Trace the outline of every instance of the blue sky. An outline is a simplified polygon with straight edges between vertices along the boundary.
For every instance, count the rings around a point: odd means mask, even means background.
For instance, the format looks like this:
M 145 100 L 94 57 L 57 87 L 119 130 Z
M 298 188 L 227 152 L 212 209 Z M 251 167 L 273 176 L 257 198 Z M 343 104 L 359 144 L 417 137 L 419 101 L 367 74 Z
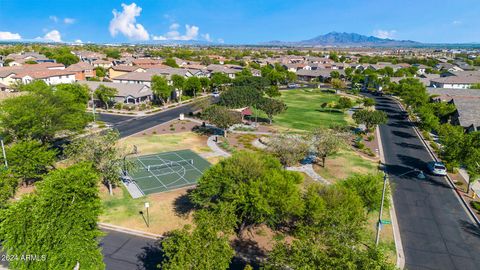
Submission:
M 212 0 L 208 1 L 166 0 L 131 1 L 85 0 L 42 1 L 38 0 L 0 0 L 0 40 L 33 39 L 54 41 L 111 42 L 132 42 L 150 40 L 209 40 L 217 42 L 250 44 L 272 40 L 295 41 L 307 39 L 332 31 L 357 33 L 399 39 L 407 39 L 424 42 L 480 42 L 480 0 L 405 0 L 401 1 L 385 0 L 261 0 Z

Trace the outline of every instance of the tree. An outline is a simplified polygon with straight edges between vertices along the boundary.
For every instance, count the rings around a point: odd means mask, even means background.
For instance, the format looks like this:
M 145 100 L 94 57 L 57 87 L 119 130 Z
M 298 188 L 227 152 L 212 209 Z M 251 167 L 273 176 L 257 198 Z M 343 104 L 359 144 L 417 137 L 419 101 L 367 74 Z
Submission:
M 354 121 L 358 124 L 365 124 L 367 131 L 371 131 L 373 127 L 377 125 L 386 124 L 388 119 L 386 113 L 382 111 L 373 111 L 362 109 L 364 110 L 358 110 L 353 113 L 352 117 Z
M 56 158 L 57 152 L 49 147 L 48 145 L 43 145 L 40 141 L 27 139 L 23 141 L 19 141 L 7 147 L 6 152 L 10 171 L 14 177 L 21 179 L 27 184 L 33 180 L 37 180 L 47 173 L 49 169 L 53 167 Z
M 101 177 L 104 184 L 108 187 L 110 195 L 114 195 L 112 189 L 120 183 L 120 172 L 125 169 L 130 170 L 135 169 L 132 162 L 125 159 L 127 154 L 125 150 L 116 146 L 119 135 L 118 131 L 110 130 L 103 133 L 99 133 L 74 140 L 65 150 L 65 153 L 67 157 L 76 162 L 89 161 L 93 163 L 93 167 Z
M 35 193 L 23 196 L 20 200 L 11 204 L 3 214 L 3 219 L 0 228 L 3 250 L 10 256 L 26 254 L 34 254 L 38 256 L 37 260 L 10 260 L 10 267 L 17 269 L 74 269 L 75 265 L 79 264 L 81 269 L 104 269 L 103 257 L 99 246 L 98 239 L 102 234 L 97 226 L 98 218 L 102 206 L 98 193 L 97 176 L 89 163 L 80 163 L 64 169 L 58 169 L 49 173 L 42 182 L 37 183 Z
M 203 92 L 205 93 L 209 88 L 210 90 L 211 83 L 210 79 L 206 77 L 201 77 L 199 78 L 201 85 L 202 89 L 202 93 Z
M 313 131 L 312 136 L 313 144 L 316 154 L 317 158 L 322 158 L 322 166 L 325 167 L 325 161 L 327 157 L 332 155 L 338 152 L 345 144 L 345 140 L 346 134 L 344 133 L 329 129 L 320 128 Z
M 353 105 L 353 103 L 351 99 L 347 97 L 340 97 L 336 105 L 337 108 L 343 111 L 352 107 Z
M 383 185 L 383 176 L 380 174 L 367 174 L 363 175 L 359 174 L 356 174 L 339 183 L 343 186 L 347 188 L 356 192 L 358 196 L 362 199 L 364 205 L 367 209 L 368 212 L 375 211 L 379 211 L 382 197 Z M 389 201 L 387 198 L 384 202 L 384 206 L 388 208 Z M 389 188 L 386 189 L 386 198 L 390 197 L 389 196 Z
M 106 57 L 110 58 L 119 59 L 121 58 L 121 55 L 119 50 L 115 49 L 108 49 L 104 52 L 106 53 Z
M 86 108 L 86 104 L 80 103 L 77 94 L 66 91 L 55 91 L 49 86 L 42 82 L 44 86 L 40 84 L 36 84 L 33 90 L 24 95 L 7 99 L 0 103 L 0 121 L 3 134 L 9 139 L 38 139 L 44 142 L 50 142 L 58 132 L 77 132 L 83 129 L 90 120 L 92 116 L 85 112 Z
M 151 89 L 155 96 L 161 100 L 163 104 L 167 103 L 171 95 L 172 91 L 171 87 L 168 84 L 167 80 L 163 76 L 155 75 L 153 75 L 151 81 Z
M 227 129 L 234 124 L 241 123 L 241 118 L 240 114 L 230 110 L 225 107 L 216 105 L 212 105 L 205 110 L 202 114 L 205 118 L 207 120 L 219 128 L 223 130 L 224 136 L 227 137 Z
M 175 59 L 171 58 L 167 58 L 166 60 L 165 58 L 164 64 L 171 67 L 175 68 L 179 68 L 178 64 L 176 63 Z
M 70 84 L 59 84 L 55 86 L 55 91 L 59 92 L 67 92 L 74 95 L 75 97 L 74 101 L 77 103 L 82 104 L 87 104 L 90 98 L 89 92 L 89 88 L 85 85 L 81 85 L 77 83 L 74 83 Z
M 261 93 L 265 92 L 269 88 L 270 84 L 268 80 L 262 77 L 248 76 L 240 76 L 242 77 L 237 77 L 232 81 L 232 85 L 238 87 L 248 87 L 256 89 L 257 91 Z
M 212 211 L 200 210 L 195 213 L 194 221 L 196 228 L 192 230 L 188 227 L 181 230 L 176 230 L 168 234 L 165 239 L 161 242 L 162 250 L 164 253 L 164 259 L 160 267 L 167 270 L 200 269 L 206 270 L 213 269 L 228 269 L 230 262 L 234 255 L 234 252 L 229 243 L 228 237 L 231 233 L 236 221 L 232 207 L 222 207 L 220 211 L 216 210 Z
M 469 87 L 472 89 L 480 89 L 480 83 L 476 83 L 474 84 L 473 84 Z
M 217 72 L 212 74 L 211 77 L 211 84 L 214 89 L 216 89 L 224 86 L 230 83 L 231 83 L 231 79 L 225 74 L 223 73 Z
M 105 105 L 107 110 L 109 109 L 109 104 L 113 103 L 113 99 L 118 93 L 117 89 L 111 87 L 107 87 L 103 85 L 99 85 L 101 86 L 98 86 L 94 93 L 96 97 L 97 98 Z
M 463 162 L 466 168 L 469 175 L 468 193 L 469 192 L 472 184 L 477 181 L 480 177 L 480 132 L 472 132 L 467 134 L 464 139 L 463 148 L 464 148 L 463 153 Z
M 261 104 L 260 102 L 259 108 L 266 113 L 269 119 L 269 123 L 271 124 L 274 116 L 283 112 L 287 109 L 287 106 L 283 101 L 275 99 L 269 98 L 263 98 Z
M 243 86 L 234 86 L 223 92 L 220 97 L 218 104 L 231 108 L 239 108 L 251 106 L 258 107 L 263 98 L 262 97 L 262 93 L 253 87 Z
M 18 187 L 18 179 L 14 176 L 13 175 L 10 170 L 7 170 L 3 168 L 1 169 L 0 170 L 0 209 L 6 208 L 7 206 L 8 201 L 14 196 Z
M 176 90 L 183 91 L 185 82 L 185 77 L 182 76 L 177 74 L 173 74 L 171 77 L 172 83 L 173 88 Z
M 240 225 L 236 232 L 241 232 L 245 227 L 263 223 L 272 226 L 288 222 L 303 211 L 301 193 L 298 185 L 303 179 L 297 172 L 285 171 L 279 161 L 270 155 L 247 152 L 237 152 L 227 159 L 221 161 L 206 171 L 199 181 L 196 189 L 192 191 L 190 198 L 197 206 L 206 209 L 217 207 L 221 204 L 229 205 L 234 208 L 234 212 Z
M 346 88 L 346 86 L 345 82 L 340 79 L 334 78 L 331 80 L 331 84 L 332 86 L 335 90 L 342 89 Z
M 266 88 L 265 92 L 267 95 L 268 96 L 272 98 L 274 97 L 278 97 L 282 95 L 281 94 L 278 87 L 279 86 L 273 85 L 271 86 L 267 88 Z
M 460 165 L 463 159 L 465 136 L 463 127 L 459 126 L 454 126 L 448 123 L 439 126 L 438 130 L 439 140 L 442 146 L 441 153 L 441 158 L 454 168 Z
M 332 79 L 333 82 L 333 79 L 339 79 L 340 77 L 340 73 L 337 71 L 335 70 L 330 72 L 330 76 Z
M 270 152 L 280 160 L 281 164 L 285 167 L 294 165 L 305 158 L 308 152 L 309 148 L 309 144 L 306 139 L 300 136 L 296 135 L 285 134 L 282 134 L 275 136 L 268 141 L 268 151 Z
M 106 77 L 107 73 L 107 71 L 102 67 L 98 67 L 94 68 L 96 75 L 96 77 L 100 77 L 101 78 Z
M 196 94 L 201 91 L 202 91 L 202 85 L 200 80 L 198 77 L 192 76 L 194 77 L 190 77 L 185 80 L 184 87 L 185 94 L 192 97 L 196 97 Z

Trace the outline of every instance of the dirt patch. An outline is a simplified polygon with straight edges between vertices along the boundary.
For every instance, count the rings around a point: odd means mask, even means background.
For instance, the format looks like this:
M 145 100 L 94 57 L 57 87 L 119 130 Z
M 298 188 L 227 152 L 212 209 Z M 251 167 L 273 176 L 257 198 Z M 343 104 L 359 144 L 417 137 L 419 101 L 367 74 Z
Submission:
M 181 132 L 183 133 L 165 134 L 160 134 L 138 135 L 125 138 L 119 141 L 119 146 L 128 149 L 132 149 L 134 144 L 136 145 L 140 155 L 152 154 L 155 153 L 179 150 L 184 149 L 190 149 L 197 153 L 205 153 L 211 151 L 207 144 L 208 137 L 191 132 Z
M 185 188 L 163 193 L 152 194 L 146 197 L 136 199 L 132 199 L 126 190 L 122 188 L 115 188 L 113 196 L 110 196 L 106 188 L 102 187 L 100 193 L 103 201 L 104 211 L 100 218 L 100 221 L 106 223 L 142 231 L 159 234 L 163 234 L 174 229 L 181 229 L 185 225 L 192 224 L 192 220 L 191 205 L 188 199 L 187 192 L 189 188 Z M 144 206 L 145 201 L 150 203 L 149 214 L 150 228 L 146 224 L 146 210 Z M 143 215 L 139 213 L 143 210 Z
M 144 131 L 144 132 L 134 135 L 135 136 L 162 134 L 169 134 L 180 133 L 184 132 L 191 131 L 194 127 L 199 125 L 198 123 L 187 120 L 177 120 L 169 122 L 168 122 L 151 128 Z

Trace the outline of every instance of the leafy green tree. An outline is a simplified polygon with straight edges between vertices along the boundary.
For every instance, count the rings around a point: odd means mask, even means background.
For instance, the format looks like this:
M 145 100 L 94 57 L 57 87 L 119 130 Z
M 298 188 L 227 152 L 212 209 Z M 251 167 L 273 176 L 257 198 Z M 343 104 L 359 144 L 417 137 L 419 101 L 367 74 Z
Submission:
M 109 109 L 109 104 L 110 106 L 113 102 L 113 99 L 118 93 L 117 89 L 111 87 L 107 87 L 103 85 L 99 85 L 101 86 L 98 86 L 94 93 L 96 97 L 97 98 L 105 105 L 107 110 Z
M 241 118 L 240 114 L 230 110 L 224 106 L 213 105 L 204 110 L 202 114 L 204 118 L 214 125 L 223 130 L 224 136 L 227 137 L 227 129 L 235 124 L 241 123 Z
M 224 86 L 230 83 L 231 83 L 231 79 L 225 74 L 216 72 L 218 73 L 213 73 L 213 75 L 211 75 L 211 84 L 214 89 L 222 88 Z
M 268 80 L 262 77 L 248 76 L 240 76 L 242 77 L 237 77 L 232 81 L 232 85 L 238 87 L 248 87 L 256 89 L 257 91 L 261 93 L 265 92 L 269 88 L 270 84 Z
M 340 73 L 337 71 L 335 70 L 330 72 L 330 76 L 332 79 L 333 82 L 333 79 L 339 79 L 340 77 Z
M 352 107 L 353 107 L 353 103 L 351 99 L 347 97 L 340 97 L 336 105 L 337 108 L 343 111 Z
M 258 107 L 260 102 L 262 101 L 262 93 L 255 88 L 246 86 L 234 86 L 225 91 L 220 95 L 219 104 L 230 108 L 239 108 L 251 106 Z
M 215 269 L 228 269 L 231 261 L 234 255 L 234 251 L 229 244 L 228 238 L 231 233 L 236 221 L 234 212 L 231 206 L 227 208 L 221 206 L 221 211 L 216 210 L 212 211 L 200 210 L 196 212 L 194 220 L 196 227 L 195 229 L 185 228 L 181 230 L 176 230 L 168 234 L 165 239 L 161 242 L 162 250 L 164 253 L 164 259 L 161 265 L 162 269 L 171 270 L 196 269 L 204 270 Z
M 173 88 L 177 90 L 183 90 L 184 88 L 185 81 L 185 77 L 182 76 L 177 74 L 175 74 L 171 76 L 172 84 Z
M 386 124 L 388 119 L 386 113 L 382 111 L 374 111 L 368 110 L 362 109 L 364 110 L 359 110 L 354 112 L 352 116 L 353 120 L 358 124 L 365 124 L 367 131 L 371 131 L 370 130 L 377 125 Z
M 167 81 L 165 77 L 157 75 L 153 75 L 151 81 L 151 89 L 155 96 L 161 100 L 163 104 L 167 103 L 172 94 L 172 90 Z
M 106 57 L 110 58 L 119 59 L 121 58 L 121 55 L 119 50 L 115 49 L 109 49 L 105 51 Z
M 10 172 L 16 177 L 22 179 L 25 183 L 29 183 L 30 181 L 39 179 L 53 167 L 56 158 L 57 152 L 46 145 L 42 144 L 40 141 L 27 139 L 27 140 L 17 142 L 8 146 L 6 150 Z
M 366 207 L 368 212 L 374 211 L 378 211 L 380 207 L 382 197 L 383 185 L 383 176 L 380 174 L 367 174 L 363 175 L 359 174 L 356 174 L 352 176 L 341 182 L 341 185 L 356 192 L 363 201 L 363 205 Z M 384 203 L 385 207 L 388 207 L 389 201 L 387 198 Z M 390 189 L 386 188 L 386 197 L 388 198 Z
M 480 132 L 476 131 L 477 132 L 472 132 L 467 134 L 464 139 L 463 146 L 464 150 L 463 151 L 463 162 L 469 175 L 468 193 L 470 190 L 472 184 L 480 179 Z
M 454 167 L 459 166 L 463 159 L 464 144 L 465 138 L 464 131 L 463 127 L 459 126 L 454 126 L 448 123 L 439 126 L 438 131 L 439 139 L 442 146 L 441 155 L 442 159 L 446 161 L 450 165 Z
M 472 89 L 480 89 L 480 83 L 475 83 L 477 84 L 473 84 L 469 87 Z
M 209 88 L 210 90 L 211 83 L 210 79 L 206 77 L 201 77 L 199 78 L 201 85 L 202 89 L 202 93 L 203 92 L 205 93 Z
M 127 154 L 126 150 L 116 146 L 119 136 L 118 131 L 110 130 L 103 133 L 99 133 L 74 140 L 65 150 L 66 156 L 76 162 L 80 162 L 89 161 L 93 163 L 93 167 L 101 177 L 103 182 L 108 188 L 111 196 L 113 195 L 112 188 L 120 184 L 120 172 L 123 170 L 130 170 L 135 169 L 131 161 L 124 159 Z
M 26 138 L 38 139 L 44 142 L 50 142 L 58 132 L 77 132 L 83 129 L 92 117 L 86 113 L 86 104 L 80 103 L 77 94 L 66 91 L 55 91 L 50 87 L 36 87 L 36 89 L 24 95 L 4 100 L 0 104 L 0 121 L 3 134 L 9 139 L 28 139 Z
M 6 208 L 7 206 L 8 201 L 14 196 L 18 187 L 18 179 L 10 172 L 12 171 L 2 168 L 0 170 L 0 209 Z
M 96 76 L 96 77 L 100 77 L 101 78 L 106 77 L 107 73 L 107 71 L 102 67 L 96 67 L 94 68 Z
M 190 77 L 185 80 L 184 87 L 185 94 L 192 97 L 196 97 L 197 93 L 201 91 L 202 91 L 202 84 L 199 78 L 194 76 L 192 77 Z
M 175 59 L 171 58 L 167 58 L 166 60 L 165 58 L 164 64 L 171 67 L 175 68 L 179 68 L 178 64 L 176 63 Z
M 233 206 L 240 226 L 237 231 L 240 232 L 248 226 L 264 223 L 272 226 L 290 221 L 302 212 L 302 199 L 298 184 L 302 182 L 302 177 L 298 173 L 284 170 L 278 160 L 269 155 L 247 152 L 237 152 L 230 158 L 223 160 L 206 171 L 198 183 L 197 187 L 190 195 L 192 201 L 201 208 L 210 208 L 222 203 Z
M 2 236 L 2 244 L 4 252 L 9 255 L 34 254 L 38 256 L 38 260 L 12 260 L 9 265 L 14 269 L 73 269 L 78 264 L 81 269 L 104 269 L 103 259 L 99 245 L 98 239 L 102 234 L 97 225 L 99 215 L 101 211 L 101 203 L 98 193 L 97 176 L 89 163 L 81 163 L 65 169 L 58 169 L 48 174 L 43 181 L 37 184 L 35 193 L 23 196 L 20 200 L 11 204 L 3 214 L 3 220 L 0 224 L 0 232 Z
M 282 101 L 277 99 L 269 98 L 263 98 L 258 106 L 258 108 L 265 112 L 266 113 L 269 120 L 270 125 L 271 124 L 274 116 L 279 114 L 287 110 L 287 105 Z
M 331 129 L 320 128 L 313 131 L 312 136 L 313 145 L 317 158 L 322 159 L 322 166 L 325 167 L 325 161 L 327 157 L 332 155 L 338 152 L 345 144 L 347 135 L 345 133 L 341 132 Z
M 274 97 L 278 97 L 282 95 L 281 94 L 278 87 L 279 86 L 273 85 L 271 86 L 267 88 L 266 88 L 265 92 L 267 95 L 268 96 L 272 98 Z
M 89 88 L 85 85 L 81 85 L 77 83 L 74 83 L 70 84 L 59 84 L 55 86 L 55 91 L 62 91 L 74 94 L 75 98 L 74 102 L 81 104 L 87 104 L 90 98 L 89 92 Z

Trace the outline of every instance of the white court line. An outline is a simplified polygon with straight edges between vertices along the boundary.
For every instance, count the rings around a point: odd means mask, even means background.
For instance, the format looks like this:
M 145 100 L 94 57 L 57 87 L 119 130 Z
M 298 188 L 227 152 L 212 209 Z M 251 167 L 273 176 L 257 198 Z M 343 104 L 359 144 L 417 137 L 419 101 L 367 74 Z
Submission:
M 156 177 L 154 178 L 167 189 L 168 189 L 158 178 L 149 171 L 147 170 L 153 177 Z M 144 163 L 139 159 L 137 158 L 144 167 L 146 167 Z
M 199 173 L 203 175 L 203 171 L 202 173 L 198 168 L 195 168 L 197 167 L 193 165 L 195 164 L 191 164 L 191 166 L 199 172 Z M 185 159 L 184 159 L 179 155 L 175 152 L 173 153 L 178 156 L 181 160 L 186 161 Z
M 175 173 L 182 179 L 186 182 L 188 183 L 186 184 L 190 184 L 191 183 L 187 180 L 181 175 L 177 172 L 170 168 L 172 171 L 173 172 Z M 165 160 L 157 156 L 157 158 L 161 160 L 162 162 L 166 163 Z M 182 166 L 182 167 L 185 171 L 185 167 Z M 178 180 L 173 181 L 175 182 Z

